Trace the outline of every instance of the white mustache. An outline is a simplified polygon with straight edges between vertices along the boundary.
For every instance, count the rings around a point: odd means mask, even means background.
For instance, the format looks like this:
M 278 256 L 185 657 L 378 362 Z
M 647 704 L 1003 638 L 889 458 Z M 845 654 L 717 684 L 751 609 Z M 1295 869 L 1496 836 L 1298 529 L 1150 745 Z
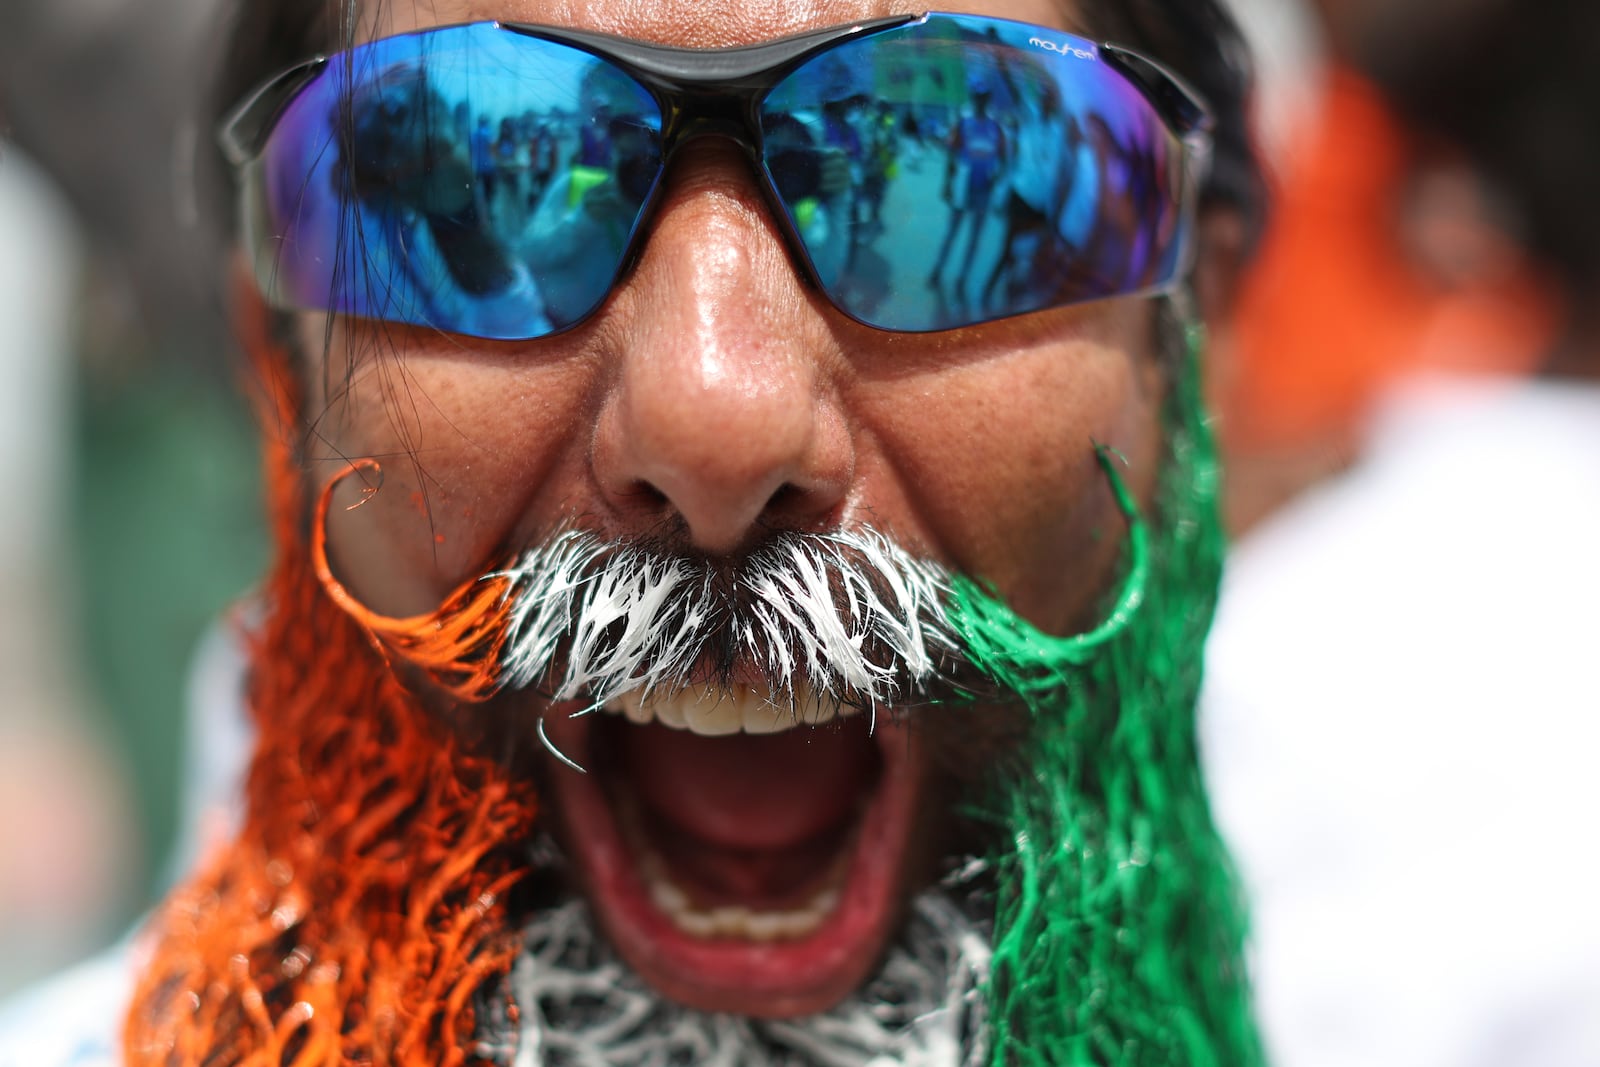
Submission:
M 510 631 L 500 667 L 506 688 L 547 687 L 552 701 L 584 700 L 592 710 L 629 691 L 677 690 L 704 678 L 708 663 L 727 672 L 739 663 L 757 668 L 771 684 L 775 699 L 792 698 L 799 682 L 826 698 L 872 708 L 921 696 L 959 655 L 961 645 L 946 612 L 950 573 L 939 565 L 914 556 L 877 531 L 866 529 L 844 533 L 779 535 L 731 567 L 572 531 L 524 554 L 514 566 L 493 576 L 511 581 Z

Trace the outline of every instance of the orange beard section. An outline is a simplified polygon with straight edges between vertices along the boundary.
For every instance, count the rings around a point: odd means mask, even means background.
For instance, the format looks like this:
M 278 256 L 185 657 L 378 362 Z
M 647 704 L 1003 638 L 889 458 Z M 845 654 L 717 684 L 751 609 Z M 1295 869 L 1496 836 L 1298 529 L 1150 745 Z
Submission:
M 407 618 L 392 618 L 375 613 L 350 593 L 333 573 L 326 549 L 328 513 L 335 487 L 349 475 L 369 472 L 381 477 L 381 465 L 373 459 L 356 460 L 323 489 L 312 520 L 312 558 L 318 580 L 328 596 L 370 635 L 377 649 L 387 657 L 393 655 L 426 675 L 433 684 L 469 704 L 488 700 L 499 688 L 499 662 L 508 638 L 511 582 L 505 577 L 494 577 L 469 581 L 456 590 L 436 612 Z
M 313 557 L 303 474 L 275 427 L 299 427 L 300 412 L 285 354 L 274 348 L 257 358 L 268 442 L 267 479 L 279 557 L 262 595 L 269 617 L 254 637 L 248 695 L 259 738 L 247 784 L 247 809 L 242 831 L 162 906 L 147 936 L 149 959 L 136 986 L 124 1033 L 126 1061 L 132 1065 L 326 1065 L 354 1063 L 435 1067 L 482 1062 L 473 1047 L 475 994 L 497 989 L 520 947 L 505 897 L 522 873 L 537 806 L 531 786 L 510 779 L 497 764 L 469 754 L 403 690 L 387 665 L 385 634 L 369 634 L 324 592 Z M 462 688 L 482 682 L 469 669 Z

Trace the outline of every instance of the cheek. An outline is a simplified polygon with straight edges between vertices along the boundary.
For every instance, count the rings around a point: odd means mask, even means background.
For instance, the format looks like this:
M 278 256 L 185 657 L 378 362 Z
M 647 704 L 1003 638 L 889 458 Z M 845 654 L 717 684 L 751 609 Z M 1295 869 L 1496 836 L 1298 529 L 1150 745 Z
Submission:
M 340 482 L 329 510 L 329 552 L 338 574 L 367 605 L 386 614 L 403 615 L 431 610 L 451 589 L 496 563 L 501 552 L 547 530 L 562 514 L 573 480 L 583 468 L 580 427 L 591 392 L 590 360 L 557 344 L 485 345 L 402 328 L 385 327 L 382 336 L 358 324 L 335 329 L 327 360 L 312 360 L 306 464 L 311 491 L 319 492 L 358 459 L 375 459 L 381 466 L 380 478 L 351 475 Z M 323 351 L 321 324 L 302 331 L 310 352 Z
M 1070 340 L 1017 348 L 1002 356 L 941 371 L 915 397 L 895 396 L 886 388 L 874 403 L 883 459 L 906 498 L 905 506 L 940 555 L 966 573 L 993 583 L 1016 610 L 1049 633 L 1073 632 L 1090 623 L 1115 569 L 1128 531 L 1094 446 L 1106 444 L 1127 457 L 1121 474 L 1141 500 L 1149 497 L 1159 456 L 1159 381 L 1149 357 L 1148 315 L 1136 318 L 1117 315 Z

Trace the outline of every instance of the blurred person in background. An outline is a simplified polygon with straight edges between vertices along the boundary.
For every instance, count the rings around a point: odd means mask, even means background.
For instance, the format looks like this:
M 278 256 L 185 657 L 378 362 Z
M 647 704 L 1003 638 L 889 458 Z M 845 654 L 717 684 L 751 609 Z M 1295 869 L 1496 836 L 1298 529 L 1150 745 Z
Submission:
M 173 848 L 187 745 L 181 740 L 186 663 L 204 626 L 258 574 L 261 545 L 255 452 L 227 361 L 214 358 L 227 333 L 197 264 L 208 241 L 192 171 L 198 129 L 191 117 L 195 64 L 212 0 L 8 0 L 0 9 L 0 262 L 7 283 L 1 288 L 0 476 L 8 502 L 0 526 L 6 544 L 0 679 L 8 688 L 0 717 L 0 990 L 39 976 L 124 928 L 194 851 L 192 843 Z M 210 824 L 198 804 L 183 820 L 189 840 Z M 208 738 L 229 724 L 197 726 Z
M 69 208 L 46 174 L 0 135 L 0 500 L 6 501 L 0 523 L 0 995 L 100 945 L 125 910 L 139 853 L 137 828 L 130 817 L 128 774 L 104 736 L 82 663 L 72 654 L 76 599 L 71 558 L 64 549 L 69 518 L 69 404 L 76 316 L 74 302 L 81 283 L 82 243 Z
M 1410 178 L 1448 163 L 1468 203 L 1487 204 L 1547 283 L 1537 302 L 1560 311 L 1542 354 L 1449 368 L 1448 353 L 1414 363 L 1373 390 L 1353 467 L 1282 508 L 1234 549 L 1209 654 L 1202 722 L 1215 807 L 1255 900 L 1255 972 L 1265 1037 L 1276 1062 L 1288 1065 L 1582 1067 L 1600 1062 L 1600 867 L 1592 846 L 1592 819 L 1600 807 L 1600 714 L 1591 667 L 1599 635 L 1600 559 L 1593 547 L 1600 514 L 1600 189 L 1600 8 L 1586 0 L 1441 2 L 1343 6 L 1333 24 L 1342 50 L 1366 68 L 1402 126 L 1428 148 L 1412 155 Z M 1458 214 L 1446 205 L 1415 231 L 1430 261 L 1460 272 L 1484 245 L 1458 238 L 1480 207 Z M 1482 352 L 1495 333 L 1462 342 Z M 1359 338 L 1362 308 L 1347 309 Z
M 1556 309 L 1536 266 L 1499 223 L 1498 206 L 1471 172 L 1406 121 L 1367 72 L 1355 28 L 1381 18 L 1398 32 L 1366 31 L 1374 40 L 1417 42 L 1403 27 L 1429 25 L 1434 4 L 1375 4 L 1352 0 L 1235 0 L 1263 58 L 1263 91 L 1258 98 L 1258 134 L 1275 181 L 1274 210 L 1259 256 L 1244 276 L 1230 327 L 1216 338 L 1212 387 L 1220 414 L 1219 428 L 1229 463 L 1228 514 L 1231 531 L 1242 534 L 1305 488 L 1346 467 L 1359 454 L 1374 405 L 1392 384 L 1425 369 L 1528 372 L 1551 343 Z

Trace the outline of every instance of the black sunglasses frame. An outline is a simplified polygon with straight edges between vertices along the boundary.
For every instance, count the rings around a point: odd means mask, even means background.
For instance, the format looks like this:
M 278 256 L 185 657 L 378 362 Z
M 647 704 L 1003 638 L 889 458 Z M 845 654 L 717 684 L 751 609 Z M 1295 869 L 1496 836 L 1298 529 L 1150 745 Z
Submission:
M 660 178 L 681 146 L 699 137 L 718 136 L 736 143 L 754 169 L 771 212 L 803 277 L 826 296 L 826 289 L 764 163 L 760 113 L 765 97 L 799 66 L 840 44 L 949 13 L 923 12 L 848 23 L 748 45 L 706 49 L 667 45 L 593 31 L 526 23 L 496 22 L 503 30 L 576 48 L 611 64 L 650 91 L 662 106 L 660 172 L 639 212 L 636 231 L 622 257 L 615 279 L 623 278 L 642 252 L 660 196 Z M 1183 145 L 1185 167 L 1195 188 L 1199 187 L 1211 165 L 1215 121 L 1204 98 L 1176 72 L 1154 59 L 1118 44 L 1077 40 L 1097 46 L 1101 60 L 1125 77 L 1147 100 Z M 267 79 L 231 111 L 218 130 L 217 141 L 225 158 L 249 185 L 278 117 L 297 94 L 342 53 L 312 57 Z M 886 330 L 839 307 L 841 313 L 874 329 Z M 586 319 L 586 315 L 549 335 L 573 328 Z

